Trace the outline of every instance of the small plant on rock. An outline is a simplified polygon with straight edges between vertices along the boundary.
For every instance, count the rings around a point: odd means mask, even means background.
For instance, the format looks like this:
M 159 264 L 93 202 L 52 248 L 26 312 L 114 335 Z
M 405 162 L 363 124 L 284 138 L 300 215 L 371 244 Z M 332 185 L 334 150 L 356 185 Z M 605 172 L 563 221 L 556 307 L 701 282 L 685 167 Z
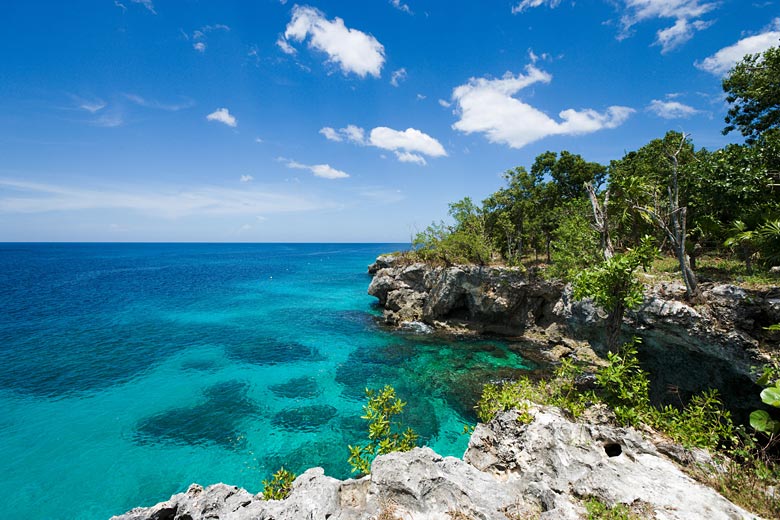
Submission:
M 368 431 L 369 443 L 365 445 L 348 446 L 350 454 L 348 461 L 352 467 L 352 471 L 362 474 L 370 473 L 371 462 L 376 456 L 398 451 L 409 451 L 417 445 L 418 435 L 413 429 L 409 428 L 404 429 L 402 422 L 396 417 L 401 414 L 406 403 L 395 396 L 395 389 L 387 384 L 382 390 L 365 389 L 368 402 L 363 408 L 365 413 L 361 418 L 368 422 Z
M 296 477 L 296 475 L 282 467 L 277 472 L 273 474 L 271 480 L 263 480 L 263 489 L 262 493 L 265 500 L 284 500 L 289 494 L 291 490 L 292 484 Z

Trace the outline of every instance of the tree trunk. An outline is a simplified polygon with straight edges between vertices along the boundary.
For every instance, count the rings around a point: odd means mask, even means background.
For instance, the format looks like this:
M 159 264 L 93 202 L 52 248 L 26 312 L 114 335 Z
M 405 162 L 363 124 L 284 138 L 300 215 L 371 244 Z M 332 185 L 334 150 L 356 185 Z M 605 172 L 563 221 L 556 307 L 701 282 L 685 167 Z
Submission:
M 618 352 L 620 343 L 622 323 L 625 309 L 622 303 L 619 303 L 615 309 L 607 316 L 606 323 L 606 342 L 608 350 L 614 353 Z
M 599 202 L 594 188 L 591 182 L 586 182 L 585 185 L 592 206 L 594 218 L 594 228 L 599 233 L 601 250 L 605 260 L 611 259 L 614 255 L 614 248 L 610 237 L 607 218 L 607 211 L 609 199 L 609 191 L 606 192 L 603 204 Z

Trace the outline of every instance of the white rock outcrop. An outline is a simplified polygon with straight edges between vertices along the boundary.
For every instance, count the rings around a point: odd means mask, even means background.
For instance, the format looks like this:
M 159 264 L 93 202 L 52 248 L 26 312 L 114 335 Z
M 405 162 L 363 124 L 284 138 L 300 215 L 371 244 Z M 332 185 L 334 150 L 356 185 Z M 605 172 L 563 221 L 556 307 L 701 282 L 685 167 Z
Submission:
M 385 518 L 424 520 L 535 518 L 546 519 L 581 519 L 585 514 L 583 500 L 594 497 L 609 505 L 625 504 L 649 518 L 691 520 L 751 519 L 758 518 L 730 502 L 713 490 L 693 480 L 635 430 L 602 424 L 571 422 L 557 408 L 532 406 L 529 411 L 534 420 L 527 424 L 521 423 L 515 410 L 500 414 L 489 423 L 476 427 L 463 460 L 452 457 L 441 457 L 428 448 L 416 448 L 408 452 L 380 456 L 373 462 L 371 474 L 360 479 L 341 481 L 324 475 L 321 468 L 310 469 L 296 479 L 289 497 L 282 501 L 267 501 L 242 489 L 221 484 L 203 488 L 197 485 L 153 507 L 135 509 L 111 520 L 297 520 L 301 519 L 362 520 Z

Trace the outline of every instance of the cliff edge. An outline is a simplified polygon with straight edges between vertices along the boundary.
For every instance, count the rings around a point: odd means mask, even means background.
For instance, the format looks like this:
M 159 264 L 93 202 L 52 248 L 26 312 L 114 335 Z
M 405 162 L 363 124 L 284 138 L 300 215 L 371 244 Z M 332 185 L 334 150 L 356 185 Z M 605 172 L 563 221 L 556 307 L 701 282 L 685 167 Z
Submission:
M 571 422 L 557 408 L 529 406 L 530 421 L 513 410 L 500 414 L 487 424 L 477 425 L 463 459 L 439 456 L 429 448 L 416 448 L 408 452 L 379 456 L 373 462 L 371 474 L 362 478 L 342 481 L 326 476 L 320 468 L 310 469 L 296 479 L 288 499 L 267 501 L 243 489 L 220 484 L 204 488 L 194 484 L 186 491 L 152 507 L 135 509 L 111 520 L 203 520 L 207 519 L 258 520 L 329 519 L 333 520 L 404 519 L 432 520 L 537 518 L 542 519 L 585 519 L 585 501 L 596 500 L 610 506 L 624 504 L 643 518 L 720 520 L 758 518 L 687 476 L 674 461 L 661 451 L 674 452 L 655 445 L 631 428 L 617 428 L 599 421 L 595 413 L 589 422 Z M 707 460 L 706 455 L 699 453 L 699 460 Z

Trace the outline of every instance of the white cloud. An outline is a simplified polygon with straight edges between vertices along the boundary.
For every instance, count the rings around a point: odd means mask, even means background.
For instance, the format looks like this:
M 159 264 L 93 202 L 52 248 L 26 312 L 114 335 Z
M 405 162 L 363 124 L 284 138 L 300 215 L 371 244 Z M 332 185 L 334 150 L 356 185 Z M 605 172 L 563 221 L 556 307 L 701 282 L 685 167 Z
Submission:
M 520 13 L 530 8 L 541 7 L 539 6 L 546 5 L 554 9 L 558 4 L 559 6 L 561 0 L 523 0 L 511 8 L 513 14 Z
M 772 47 L 780 45 L 780 17 L 773 21 L 773 26 L 759 34 L 741 39 L 736 43 L 732 45 L 721 49 L 714 54 L 695 64 L 697 68 L 711 73 L 715 75 L 722 76 L 732 69 L 742 58 L 749 54 L 762 53 Z
M 647 110 L 655 114 L 659 117 L 666 119 L 672 119 L 687 118 L 700 112 L 698 110 L 688 105 L 675 101 L 664 101 L 655 99 L 648 105 Z
M 343 139 L 339 132 L 334 129 L 335 128 L 329 127 L 324 127 L 318 132 L 327 138 L 326 139 L 337 142 L 341 142 Z
M 392 73 L 390 82 L 392 86 L 397 87 L 399 86 L 400 82 L 404 81 L 407 77 L 407 73 L 405 68 L 400 68 Z
M 420 155 L 408 152 L 403 152 L 395 151 L 396 157 L 400 162 L 413 163 L 425 166 L 427 163 L 425 158 Z
M 295 55 L 298 51 L 293 47 L 283 38 L 279 37 L 276 42 L 276 45 L 286 54 L 291 55 Z
M 147 10 L 154 14 L 157 14 L 155 10 L 154 5 L 152 0 L 131 0 L 132 3 L 139 4 L 143 5 Z
M 441 157 L 447 154 L 440 142 L 434 138 L 414 128 L 409 128 L 403 131 L 399 131 L 386 127 L 376 127 L 370 131 L 369 143 L 374 146 L 386 150 L 393 151 L 400 162 L 411 162 L 419 164 L 426 164 L 425 160 L 420 154 L 426 155 L 430 157 Z
M 207 47 L 206 40 L 207 34 L 214 31 L 231 31 L 230 27 L 224 24 L 216 24 L 212 25 L 206 25 L 197 30 L 193 31 L 191 38 L 193 43 L 193 49 L 201 53 L 204 53 Z M 189 40 L 190 38 L 185 32 L 184 37 Z
M 363 128 L 351 124 L 346 127 L 336 130 L 330 127 L 324 127 L 319 132 L 329 140 L 339 142 L 346 140 L 358 144 L 362 145 L 366 144 L 365 137 L 365 132 Z
M 127 7 L 123 4 L 117 0 L 114 0 L 114 5 L 122 9 L 123 13 L 127 11 Z
M 655 45 L 661 46 L 661 52 L 666 53 L 689 41 L 697 31 L 703 30 L 711 26 L 713 22 L 700 20 L 702 16 L 712 11 L 718 7 L 717 2 L 708 2 L 700 0 L 623 0 L 625 7 L 625 12 L 620 20 L 622 30 L 617 39 L 623 39 L 629 36 L 634 25 L 641 22 L 654 19 L 674 19 L 672 26 L 657 31 Z
M 262 138 L 258 137 L 256 137 L 254 141 L 259 144 L 263 143 L 265 141 Z
M 443 99 L 439 99 L 438 101 L 439 105 L 445 108 L 447 108 L 451 107 L 451 103 Z
M 282 158 L 279 158 L 280 161 L 286 163 L 287 167 L 293 169 L 298 169 L 311 171 L 315 176 L 328 179 L 338 179 L 351 177 L 345 172 L 334 168 L 327 164 L 307 165 L 295 161 Z
M 612 106 L 602 113 L 589 109 L 578 110 L 568 109 L 562 111 L 558 114 L 562 121 L 556 121 L 541 111 L 521 101 L 514 96 L 523 89 L 536 83 L 550 83 L 552 76 L 531 65 L 527 65 L 525 74 L 514 75 L 507 73 L 501 79 L 472 78 L 465 84 L 454 89 L 453 96 L 460 119 L 452 127 L 464 133 L 484 133 L 490 142 L 505 144 L 513 148 L 519 148 L 545 137 L 555 135 L 578 135 L 590 133 L 606 128 L 615 128 L 624 122 L 635 110 L 622 106 Z
M 425 100 L 428 97 L 422 94 L 418 93 L 416 96 L 416 99 L 419 101 Z
M 206 116 L 207 120 L 212 121 L 216 121 L 224 124 L 231 127 L 237 127 L 237 121 L 235 117 L 228 112 L 230 111 L 226 108 L 219 108 Z
M 405 4 L 400 0 L 390 0 L 391 5 L 393 5 L 396 9 L 400 10 L 409 14 L 413 14 L 410 8 L 407 4 Z
M 655 45 L 660 45 L 662 48 L 661 52 L 664 54 L 676 48 L 690 40 L 696 31 L 703 30 L 711 26 L 713 22 L 698 20 L 691 22 L 683 18 L 678 18 L 672 26 L 658 31 Z
M 385 127 L 377 127 L 371 130 L 367 140 L 364 129 L 353 125 L 337 130 L 328 126 L 319 131 L 329 140 L 339 142 L 346 140 L 359 145 L 368 145 L 394 152 L 399 161 L 415 163 L 425 165 L 426 161 L 423 155 L 431 157 L 441 157 L 447 154 L 440 142 L 422 131 L 412 128 L 400 131 Z
M 231 189 L 209 186 L 183 190 L 165 186 L 147 186 L 145 191 L 139 191 L 137 186 L 132 188 L 112 186 L 97 188 L 73 187 L 0 178 L 0 187 L 4 188 L 0 197 L 0 213 L 21 213 L 25 214 L 61 211 L 110 210 L 130 210 L 148 216 L 174 219 L 197 215 L 250 215 L 309 211 L 336 206 L 333 203 L 294 193 L 268 189 Z
M 358 30 L 346 27 L 343 20 L 337 17 L 329 21 L 322 12 L 315 8 L 308 6 L 295 6 L 292 13 L 292 17 L 285 30 L 283 42 L 292 49 L 289 45 L 289 41 L 303 42 L 308 36 L 309 40 L 309 47 L 328 54 L 328 62 L 337 64 L 345 75 L 351 72 L 363 78 L 368 74 L 379 78 L 385 59 L 383 45 L 372 36 Z M 284 45 L 277 41 L 277 45 L 289 54 Z
M 251 175 L 241 175 L 240 180 L 240 182 L 245 183 L 246 183 L 250 182 L 254 180 L 254 177 Z
M 186 99 L 180 103 L 164 103 L 151 99 L 144 98 L 136 94 L 128 93 L 123 95 L 130 101 L 137 105 L 147 108 L 169 111 L 177 111 L 193 107 L 195 102 L 190 99 Z
M 73 97 L 80 109 L 84 110 L 93 114 L 101 110 L 107 106 L 107 103 L 101 99 L 96 98 L 88 100 L 75 97 Z

